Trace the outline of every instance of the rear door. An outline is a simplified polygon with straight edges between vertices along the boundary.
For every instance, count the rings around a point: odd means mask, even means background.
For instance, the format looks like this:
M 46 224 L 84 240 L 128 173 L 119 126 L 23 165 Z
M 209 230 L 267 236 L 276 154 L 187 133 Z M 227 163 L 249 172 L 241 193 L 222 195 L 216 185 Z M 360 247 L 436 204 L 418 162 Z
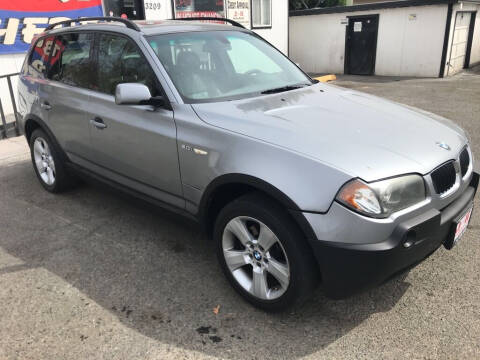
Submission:
M 95 67 L 97 72 L 97 90 L 91 92 L 89 106 L 87 110 L 94 166 L 96 172 L 117 182 L 165 202 L 183 208 L 185 204 L 182 194 L 176 139 L 176 130 L 173 111 L 166 108 L 156 108 L 150 105 L 116 105 L 114 96 L 116 85 L 120 83 L 142 83 L 148 86 L 153 97 L 163 93 L 156 75 L 140 48 L 129 37 L 111 33 L 98 33 L 96 41 L 97 63 Z
M 85 112 L 89 106 L 89 89 L 93 83 L 92 59 L 93 53 L 93 34 L 84 32 L 74 32 L 57 35 L 50 50 L 49 67 L 47 71 L 48 79 L 39 88 L 39 98 L 40 106 L 44 112 L 49 127 L 70 159 L 75 162 L 79 158 L 90 158 L 90 144 L 89 127 Z
M 349 22 L 347 27 L 345 57 L 345 74 L 366 75 L 373 75 L 375 71 L 375 63 L 377 43 L 378 25 L 378 15 L 364 15 L 366 16 L 353 17 L 349 17 Z
M 44 121 L 48 121 L 49 112 L 39 105 L 46 100 L 38 101 L 38 94 L 45 91 L 41 88 L 47 85 L 46 77 L 49 66 L 49 60 L 55 38 L 53 35 L 41 37 L 36 40 L 31 50 L 25 63 L 19 78 L 18 89 L 18 93 L 19 97 L 18 102 L 19 112 L 23 117 L 28 113 L 32 113 L 39 117 Z

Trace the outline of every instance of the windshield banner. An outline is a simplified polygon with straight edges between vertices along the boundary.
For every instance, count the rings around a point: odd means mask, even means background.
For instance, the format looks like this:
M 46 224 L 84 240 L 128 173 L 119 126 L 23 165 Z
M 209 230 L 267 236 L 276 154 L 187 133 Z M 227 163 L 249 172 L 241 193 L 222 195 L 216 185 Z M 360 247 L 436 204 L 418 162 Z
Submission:
M 80 17 L 101 16 L 103 15 L 101 0 L 22 0 L 18 1 L 10 0 L 0 0 L 0 54 L 15 53 L 19 53 L 27 51 L 30 43 L 35 35 L 41 33 L 46 26 L 64 20 L 72 19 Z

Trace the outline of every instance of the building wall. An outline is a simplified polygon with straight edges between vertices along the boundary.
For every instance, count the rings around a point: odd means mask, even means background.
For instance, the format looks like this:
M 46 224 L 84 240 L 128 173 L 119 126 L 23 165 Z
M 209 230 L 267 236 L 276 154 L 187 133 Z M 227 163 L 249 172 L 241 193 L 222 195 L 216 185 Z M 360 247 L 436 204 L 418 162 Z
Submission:
M 344 73 L 344 65 L 346 25 L 341 22 L 349 16 L 373 14 L 379 14 L 379 23 L 375 71 L 375 75 L 401 76 L 438 77 L 440 66 L 447 12 L 447 5 L 426 6 L 386 9 L 378 10 L 290 17 L 290 57 L 306 71 L 316 73 Z
M 473 65 L 480 64 L 480 6 L 477 6 L 476 23 L 475 21 L 474 34 L 472 44 L 470 62 L 471 67 Z
M 151 1 L 144 1 L 145 20 L 160 20 L 173 18 L 173 13 L 172 2 L 169 0 L 165 0 L 159 3 L 161 4 L 160 8 L 148 6 L 153 2 Z
M 0 75 L 15 73 L 19 72 L 22 66 L 25 56 L 24 52 L 19 54 L 8 54 L 0 55 Z M 6 78 L 0 80 L 0 96 L 5 114 L 9 114 L 13 113 L 13 109 L 11 105 L 9 91 Z M 17 95 L 17 81 L 18 77 L 16 76 L 12 78 L 12 83 L 14 90 L 14 94 L 16 98 Z
M 253 30 L 272 44 L 285 54 L 288 55 L 288 51 L 289 43 L 288 39 L 289 35 L 288 26 L 289 28 L 288 5 L 288 0 L 272 0 L 272 29 L 253 29 Z

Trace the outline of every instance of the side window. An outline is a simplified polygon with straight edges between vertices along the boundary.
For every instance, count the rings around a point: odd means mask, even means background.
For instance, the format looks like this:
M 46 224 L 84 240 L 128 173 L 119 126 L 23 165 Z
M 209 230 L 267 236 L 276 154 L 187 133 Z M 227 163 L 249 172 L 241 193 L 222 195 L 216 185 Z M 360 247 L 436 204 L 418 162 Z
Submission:
M 30 55 L 27 65 L 27 68 L 23 71 L 27 74 L 37 78 L 44 78 L 49 67 L 49 57 L 51 53 L 54 46 L 54 39 L 53 35 L 48 37 L 44 37 L 37 40 Z
M 91 64 L 93 41 L 93 34 L 87 33 L 70 33 L 57 36 L 55 40 L 55 45 L 52 51 L 52 56 L 50 60 L 50 68 L 48 72 L 49 78 L 53 80 L 62 82 L 69 85 L 87 88 L 92 88 L 95 80 L 95 73 Z
M 105 34 L 101 34 L 98 46 L 98 91 L 114 95 L 117 84 L 130 82 L 146 84 L 149 88 L 152 96 L 160 95 L 159 86 L 156 76 L 147 61 L 132 41 L 124 37 L 115 35 Z

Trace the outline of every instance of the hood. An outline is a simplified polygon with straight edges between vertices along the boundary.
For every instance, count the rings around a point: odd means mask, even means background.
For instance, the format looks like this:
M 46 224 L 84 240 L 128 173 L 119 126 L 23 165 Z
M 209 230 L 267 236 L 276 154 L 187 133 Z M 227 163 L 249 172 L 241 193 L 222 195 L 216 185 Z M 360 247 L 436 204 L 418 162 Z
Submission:
M 371 181 L 402 174 L 411 173 L 426 174 L 442 163 L 456 157 L 467 141 L 463 130 L 451 122 L 438 116 L 369 95 L 324 84 L 317 84 L 304 88 L 272 95 L 240 100 L 216 103 L 205 103 L 192 105 L 198 116 L 208 124 L 279 146 L 315 159 L 338 169 L 354 177 L 359 177 L 367 181 Z M 437 143 L 447 143 L 452 150 L 442 149 Z

